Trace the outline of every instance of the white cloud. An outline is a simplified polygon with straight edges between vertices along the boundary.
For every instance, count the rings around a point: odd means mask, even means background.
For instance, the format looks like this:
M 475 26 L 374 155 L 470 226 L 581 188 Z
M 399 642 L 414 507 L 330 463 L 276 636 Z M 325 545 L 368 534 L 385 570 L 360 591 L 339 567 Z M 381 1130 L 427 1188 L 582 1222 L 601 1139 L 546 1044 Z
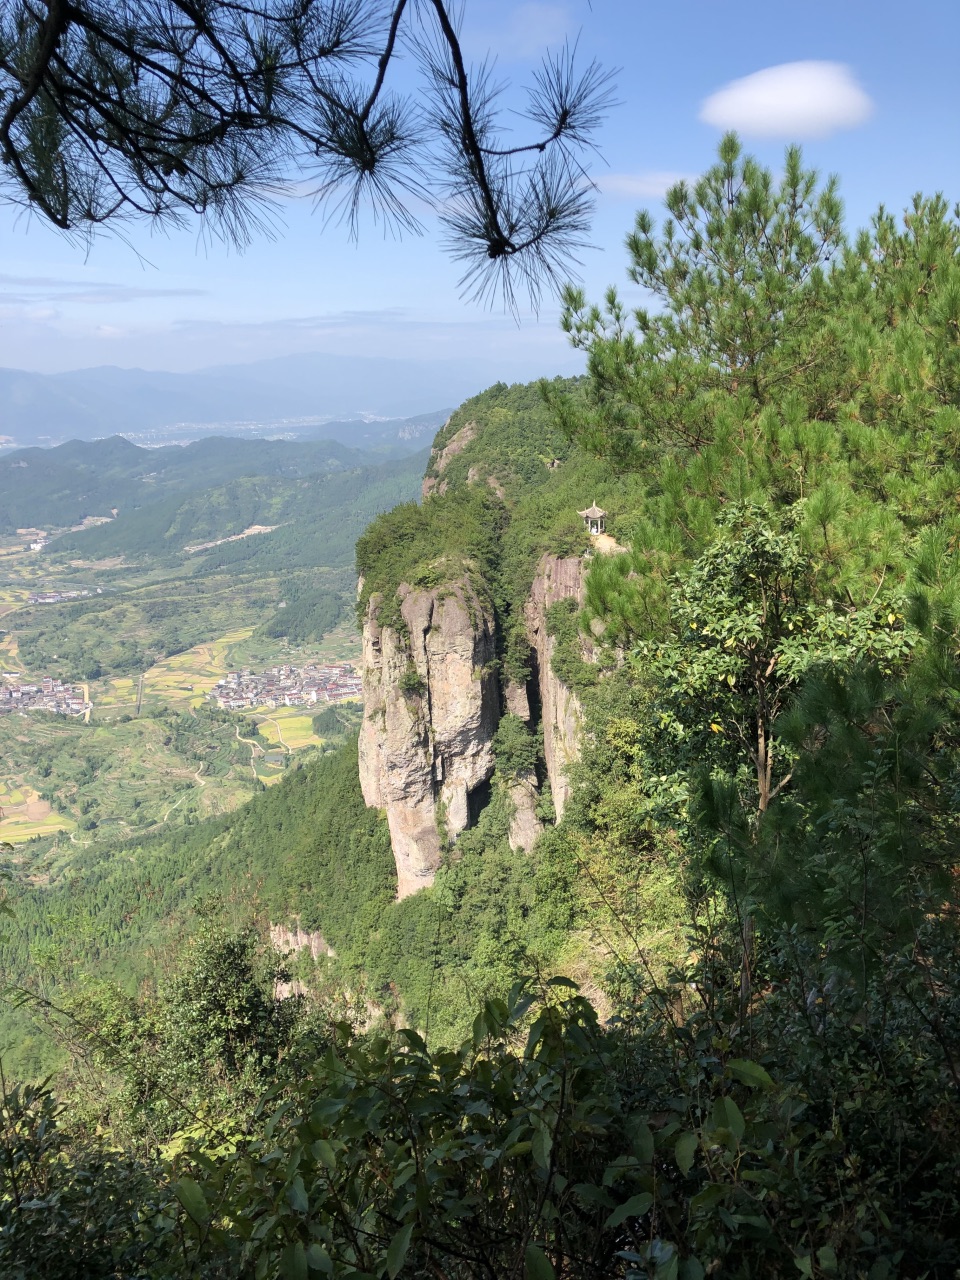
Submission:
M 845 64 L 823 61 L 801 61 L 770 67 L 727 84 L 705 100 L 700 110 L 700 120 L 719 128 L 732 129 L 747 135 L 790 138 L 823 137 L 840 130 L 853 128 L 864 123 L 873 114 L 874 104 Z
M 680 181 L 691 181 L 691 175 L 670 171 L 642 171 L 637 173 L 610 173 L 599 175 L 596 179 L 596 185 L 603 194 L 628 199 L 662 199 L 670 188 Z
M 152 317 L 128 327 L 88 321 L 82 311 L 73 316 L 20 307 L 5 307 L 0 297 L 0 365 L 49 373 L 106 364 L 147 369 L 184 371 L 308 352 L 353 356 L 360 350 L 366 355 L 405 360 L 447 361 L 469 371 L 475 388 L 500 380 L 526 382 L 536 377 L 583 373 L 583 354 L 572 350 L 560 329 L 558 314 L 546 312 L 517 326 L 510 317 L 484 315 L 465 319 L 395 308 L 336 312 L 262 320 L 197 318 L 165 321 Z
M 196 288 L 146 287 L 105 281 L 95 282 L 56 277 L 22 276 L 0 273 L 0 300 L 9 305 L 32 302 L 67 302 L 96 305 L 133 302 L 145 299 L 191 297 L 200 297 L 206 295 L 206 290 Z

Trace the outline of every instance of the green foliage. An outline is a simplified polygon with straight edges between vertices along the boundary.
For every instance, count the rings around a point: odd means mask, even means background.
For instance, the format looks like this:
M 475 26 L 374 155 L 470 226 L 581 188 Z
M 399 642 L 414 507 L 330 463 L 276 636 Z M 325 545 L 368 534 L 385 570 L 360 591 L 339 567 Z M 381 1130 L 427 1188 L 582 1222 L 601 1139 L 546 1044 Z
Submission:
M 140 1274 L 150 1252 L 139 1226 L 160 1214 L 170 1195 L 157 1184 L 158 1167 L 70 1125 L 69 1105 L 55 1098 L 47 1084 L 36 1086 L 5 1086 L 0 1113 L 0 1271 L 11 1280 L 36 1280 L 45 1275 L 68 1280 L 99 1280 L 107 1276 Z
M 637 1180 L 639 1162 L 608 1162 L 621 1117 L 604 1079 L 605 1058 L 594 1012 L 585 1001 L 556 992 L 537 1009 L 531 995 L 514 992 L 509 1002 L 491 1000 L 477 1016 L 470 1039 L 456 1050 L 432 1053 L 414 1031 L 401 1032 L 399 1045 L 383 1039 L 336 1046 L 268 1123 L 267 1135 L 212 1170 L 204 1163 L 193 1170 L 199 1206 L 221 1206 L 213 1231 L 202 1230 L 210 1209 L 195 1215 L 190 1251 L 200 1261 L 220 1255 L 241 1274 L 284 1274 L 285 1258 L 303 1258 L 302 1267 L 342 1276 L 425 1274 L 437 1266 L 449 1277 L 516 1274 L 552 1276 L 569 1271 L 584 1278 L 609 1276 L 616 1267 L 617 1225 L 611 1210 L 625 1203 Z M 272 1230 L 265 1234 L 254 1229 L 265 1202 L 275 1206 Z
M 833 178 L 818 192 L 816 172 L 804 170 L 799 148 L 788 148 L 779 187 L 771 172 L 743 153 L 735 135 L 727 135 L 720 144 L 718 162 L 692 186 L 680 181 L 666 194 L 668 216 L 658 237 L 651 214 L 641 210 L 627 242 L 630 281 L 651 293 L 661 305 L 655 313 L 640 308 L 630 316 L 613 288 L 608 291 L 604 309 L 588 307 L 581 291 L 571 287 L 565 293 L 564 328 L 587 353 L 593 414 L 578 421 L 573 404 L 563 407 L 568 430 L 621 465 L 644 462 L 647 448 L 697 449 L 714 441 L 730 412 L 729 401 L 743 400 L 759 408 L 789 392 L 805 391 L 810 367 L 819 371 L 832 355 L 826 266 L 843 249 L 842 210 Z
M 521 775 L 530 774 L 537 766 L 541 752 L 540 745 L 528 724 L 517 716 L 508 713 L 501 718 L 493 742 L 493 747 L 498 775 L 508 780 Z
M 695 766 L 716 777 L 719 769 L 743 792 L 740 803 L 745 813 L 763 813 L 791 778 L 796 754 L 779 751 L 777 724 L 809 669 L 871 662 L 887 673 L 901 669 L 916 641 L 916 632 L 904 626 L 903 600 L 883 595 L 861 609 L 821 597 L 811 557 L 803 551 L 797 527 L 801 513 L 795 506 L 783 512 L 778 529 L 761 509 L 730 505 L 720 518 L 718 537 L 693 564 L 676 578 L 669 600 L 673 634 L 639 645 L 633 660 L 659 688 L 657 738 L 664 748 L 651 769 L 659 776 L 676 774 L 670 756 L 683 771 Z
M 571 453 L 570 444 L 559 431 L 545 407 L 536 385 L 497 383 L 458 408 L 435 438 L 427 473 L 428 479 L 440 480 L 448 489 L 461 489 L 473 481 L 481 480 L 495 491 L 499 490 L 507 497 L 515 497 L 544 484 L 550 470 L 566 461 Z M 556 385 L 575 392 L 578 380 L 556 379 Z
M 215 907 L 202 910 L 197 931 L 186 943 L 174 974 L 153 992 L 132 998 L 111 984 L 84 984 L 61 1006 L 66 1018 L 60 1031 L 77 1045 L 95 1071 L 120 1080 L 117 1092 L 109 1099 L 113 1125 L 149 1135 L 155 1141 L 183 1127 L 185 1116 L 215 1115 L 218 1124 L 231 1112 L 235 1124 L 273 1079 L 282 1054 L 289 1049 L 303 1012 L 301 999 L 277 1000 L 274 987 L 291 976 L 251 925 L 234 930 L 218 919 Z
M 312 726 L 315 734 L 324 739 L 335 739 L 342 738 L 358 728 L 362 710 L 358 703 L 342 703 L 327 706 L 312 718 Z
M 548 634 L 554 639 L 555 643 L 551 664 L 554 674 L 566 686 L 582 696 L 597 683 L 598 673 L 596 665 L 585 660 L 579 626 L 579 610 L 575 600 L 569 597 L 550 606 L 546 615 Z
M 425 683 L 418 670 L 412 662 L 409 662 L 398 680 L 398 687 L 405 696 L 417 696 L 426 690 Z
M 345 593 L 336 592 L 323 588 L 302 590 L 298 582 L 291 590 L 284 590 L 284 608 L 279 608 L 272 618 L 260 624 L 255 634 L 277 638 L 282 637 L 292 642 L 301 644 L 319 640 L 336 626 L 346 611 Z
M 614 298 L 607 318 L 571 294 L 566 321 L 577 342 L 587 350 L 591 374 L 586 401 L 548 393 L 567 431 L 584 446 L 638 469 L 644 493 L 631 520 L 632 557 L 596 564 L 588 586 L 588 608 L 621 641 L 657 634 L 663 624 L 665 587 L 676 570 L 702 553 L 714 536 L 719 512 L 728 504 L 751 503 L 771 511 L 803 501 L 800 537 L 826 596 L 863 606 L 884 582 L 907 580 L 916 531 L 944 520 L 952 534 L 956 520 L 950 497 L 958 481 L 955 452 L 948 442 L 956 427 L 949 383 L 927 370 L 949 370 L 956 340 L 947 320 L 960 277 L 955 249 L 960 231 L 942 201 L 918 199 L 900 227 L 883 210 L 851 248 L 838 236 L 829 184 L 819 196 L 790 154 L 782 193 L 769 174 L 725 145 L 720 163 L 693 192 L 678 188 L 669 197 L 674 220 L 658 238 L 648 217 L 631 245 L 633 275 L 660 291 L 665 309 L 656 315 L 628 315 Z M 791 298 L 785 302 L 770 275 L 782 270 Z M 781 241 L 770 239 L 774 225 L 787 228 Z M 807 215 L 810 237 L 795 224 Z
M 361 619 L 371 596 L 378 595 L 377 615 L 381 624 L 402 628 L 398 590 L 402 586 L 431 589 L 468 574 L 481 590 L 491 572 L 503 526 L 503 510 L 489 490 L 470 486 L 457 503 L 431 497 L 421 505 L 409 504 L 395 508 L 370 526 L 357 541 L 357 568 L 363 582 L 358 608 Z

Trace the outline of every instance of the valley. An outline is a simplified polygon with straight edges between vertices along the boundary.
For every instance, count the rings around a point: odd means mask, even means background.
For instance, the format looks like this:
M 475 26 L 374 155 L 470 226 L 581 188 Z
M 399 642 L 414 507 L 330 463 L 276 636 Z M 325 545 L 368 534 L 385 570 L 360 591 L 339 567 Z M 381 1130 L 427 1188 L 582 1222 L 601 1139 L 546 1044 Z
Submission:
M 209 482 L 237 468 L 237 441 L 203 441 L 201 462 L 185 465 L 186 449 L 148 450 L 110 440 L 50 451 L 6 455 L 8 487 L 0 480 L 0 603 L 0 838 L 28 856 L 32 880 L 63 873 L 80 853 L 146 833 L 198 823 L 230 812 L 281 777 L 292 763 L 323 750 L 329 736 L 315 731 L 314 719 L 328 698 L 356 697 L 357 686 L 336 681 L 299 699 L 285 687 L 272 698 L 270 669 L 317 670 L 357 663 L 360 640 L 353 617 L 352 539 L 369 513 L 414 490 L 421 463 L 382 463 L 346 470 L 341 459 L 365 459 L 338 446 L 257 442 L 228 493 Z M 211 694 L 230 672 L 251 672 L 248 684 L 267 691 L 224 709 Z M 250 536 L 249 495 L 286 506 L 283 518 Z M 77 519 L 65 527 L 55 519 L 67 484 L 73 490 Z M 31 512 L 30 524 L 17 524 L 13 510 L 2 505 L 4 491 Z M 304 501 L 304 486 L 324 495 L 317 507 Z M 323 486 L 330 465 L 339 473 L 336 491 Z M 133 488 L 142 474 L 151 480 L 145 499 Z M 288 475 L 272 480 L 254 473 L 266 467 Z

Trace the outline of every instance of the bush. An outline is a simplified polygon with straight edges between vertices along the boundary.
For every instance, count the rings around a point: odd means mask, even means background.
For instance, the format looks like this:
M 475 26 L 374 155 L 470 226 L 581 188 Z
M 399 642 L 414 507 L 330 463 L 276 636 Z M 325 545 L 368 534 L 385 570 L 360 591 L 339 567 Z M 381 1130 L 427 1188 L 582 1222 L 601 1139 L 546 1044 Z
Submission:
M 502 717 L 493 740 L 493 748 L 496 760 L 497 771 L 504 779 L 511 779 L 534 770 L 538 762 L 539 752 L 537 739 L 526 722 L 514 715 L 508 714 Z
M 399 680 L 399 687 L 406 696 L 418 696 L 425 690 L 426 686 L 413 662 L 409 662 Z

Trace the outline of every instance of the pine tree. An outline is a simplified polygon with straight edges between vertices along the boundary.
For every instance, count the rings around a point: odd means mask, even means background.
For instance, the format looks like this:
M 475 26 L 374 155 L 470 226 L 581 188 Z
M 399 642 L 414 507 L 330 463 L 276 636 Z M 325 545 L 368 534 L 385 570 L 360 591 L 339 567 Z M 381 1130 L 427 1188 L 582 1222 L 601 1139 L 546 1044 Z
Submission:
M 582 289 L 565 290 L 563 324 L 574 345 L 586 351 L 594 411 L 585 423 L 567 420 L 575 436 L 621 465 L 642 463 L 645 448 L 679 447 L 696 451 L 713 438 L 717 412 L 729 396 L 755 411 L 798 388 L 798 376 L 820 360 L 829 337 L 822 324 L 830 303 L 825 270 L 843 245 L 842 207 L 833 177 L 819 189 L 817 172 L 804 168 L 798 147 L 787 150 L 782 181 L 776 186 L 772 173 L 744 154 L 735 135 L 729 134 L 720 143 L 718 162 L 695 184 L 677 183 L 665 196 L 669 215 L 658 235 L 651 214 L 641 210 L 627 242 L 630 280 L 654 296 L 659 309 L 628 312 L 614 288 L 608 290 L 603 308 L 587 305 Z

